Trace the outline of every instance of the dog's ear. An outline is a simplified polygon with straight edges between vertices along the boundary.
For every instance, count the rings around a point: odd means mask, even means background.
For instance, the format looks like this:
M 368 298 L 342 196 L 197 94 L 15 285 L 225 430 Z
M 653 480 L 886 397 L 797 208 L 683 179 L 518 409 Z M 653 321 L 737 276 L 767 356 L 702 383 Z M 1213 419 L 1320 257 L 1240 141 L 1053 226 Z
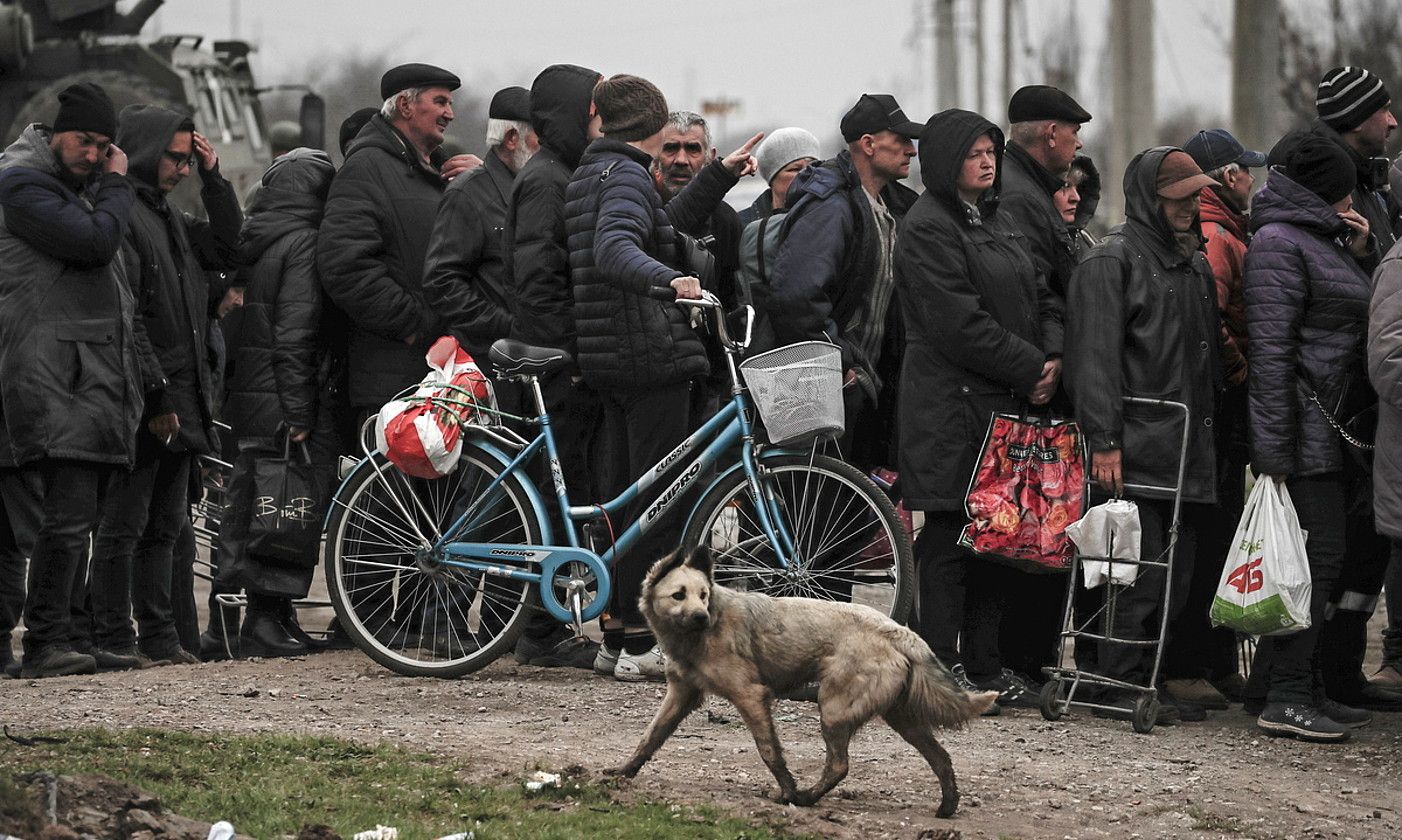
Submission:
M 685 564 L 687 557 L 682 550 L 678 549 L 657 561 L 649 571 L 644 582 L 644 588 L 650 588 L 672 571 Z
M 703 573 L 708 580 L 713 578 L 713 555 L 710 547 L 702 543 L 692 550 L 686 561 L 686 565 Z

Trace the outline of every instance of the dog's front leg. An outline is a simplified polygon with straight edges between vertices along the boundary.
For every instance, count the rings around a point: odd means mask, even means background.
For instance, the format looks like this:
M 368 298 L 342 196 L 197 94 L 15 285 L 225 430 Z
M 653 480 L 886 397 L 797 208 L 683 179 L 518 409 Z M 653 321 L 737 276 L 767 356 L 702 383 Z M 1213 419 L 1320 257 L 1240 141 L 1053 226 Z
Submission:
M 619 775 L 629 778 L 633 777 L 673 733 L 683 719 L 700 706 L 705 694 L 696 686 L 679 681 L 669 675 L 667 683 L 668 687 L 661 706 L 649 726 L 631 759 L 621 767 L 605 771 L 610 775 Z
M 786 764 L 774 724 L 770 704 L 770 699 L 763 688 L 755 684 L 752 689 L 728 698 L 735 705 L 751 732 L 761 757 L 779 784 L 780 791 L 779 802 L 785 804 L 793 802 L 796 796 L 796 783 Z

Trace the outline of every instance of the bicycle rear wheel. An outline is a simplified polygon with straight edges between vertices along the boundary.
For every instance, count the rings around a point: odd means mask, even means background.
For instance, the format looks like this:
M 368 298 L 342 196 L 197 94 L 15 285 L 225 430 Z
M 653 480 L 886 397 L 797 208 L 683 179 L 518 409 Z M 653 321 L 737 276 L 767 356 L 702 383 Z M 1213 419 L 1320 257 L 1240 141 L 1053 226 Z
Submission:
M 379 474 L 368 460 L 358 465 L 332 501 L 324 559 L 328 591 L 341 626 L 363 652 L 389 669 L 408 676 L 457 677 L 482 668 L 514 646 L 539 598 L 534 583 L 449 566 L 429 551 L 432 542 L 483 494 L 502 467 L 497 460 L 467 443 L 456 471 L 441 479 L 427 480 L 406 476 L 377 453 L 374 457 Z M 455 536 L 461 541 L 538 545 L 542 533 L 537 513 L 520 483 L 514 478 L 504 482 L 476 519 L 477 525 Z
M 699 503 L 681 542 L 686 551 L 704 543 L 714 551 L 715 582 L 734 589 L 762 592 L 772 596 L 808 597 L 865 604 L 901 623 L 907 618 L 913 598 L 914 568 L 910 539 L 889 497 L 856 468 L 826 455 L 794 455 L 765 456 L 760 463 L 760 484 L 793 544 L 793 561 L 789 569 L 780 568 L 774 547 L 763 531 L 746 475 L 739 470 L 719 481 Z

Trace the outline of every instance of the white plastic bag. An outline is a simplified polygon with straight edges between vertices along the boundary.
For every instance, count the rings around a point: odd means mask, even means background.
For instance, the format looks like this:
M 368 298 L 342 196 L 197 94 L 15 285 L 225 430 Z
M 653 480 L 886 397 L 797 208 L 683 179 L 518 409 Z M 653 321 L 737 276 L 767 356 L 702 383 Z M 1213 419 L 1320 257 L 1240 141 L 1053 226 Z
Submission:
M 1248 499 L 1236 532 L 1233 548 L 1227 557 L 1210 612 L 1211 623 L 1255 635 L 1282 635 L 1296 632 L 1310 627 L 1311 578 L 1306 550 L 1306 533 L 1302 530 L 1285 484 L 1263 475 L 1257 482 Z
M 1084 585 L 1088 589 L 1102 585 L 1108 579 L 1119 585 L 1133 584 L 1140 568 L 1134 563 L 1118 563 L 1106 562 L 1112 560 L 1140 561 L 1141 555 L 1142 530 L 1137 505 L 1129 500 L 1113 499 L 1089 509 L 1081 520 L 1067 527 L 1066 532 L 1076 546 L 1081 557 Z

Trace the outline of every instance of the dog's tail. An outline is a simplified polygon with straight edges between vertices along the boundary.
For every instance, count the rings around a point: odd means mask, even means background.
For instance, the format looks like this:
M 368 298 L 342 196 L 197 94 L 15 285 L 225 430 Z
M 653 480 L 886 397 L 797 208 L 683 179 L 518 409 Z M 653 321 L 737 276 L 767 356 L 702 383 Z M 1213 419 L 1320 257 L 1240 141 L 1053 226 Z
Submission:
M 914 638 L 906 651 L 910 662 L 910 674 L 906 689 L 905 706 L 907 711 L 927 726 L 943 728 L 961 728 L 970 720 L 979 716 L 993 706 L 999 693 L 994 691 L 972 693 L 963 690 L 955 681 L 952 673 L 935 656 L 918 636 L 911 632 Z

